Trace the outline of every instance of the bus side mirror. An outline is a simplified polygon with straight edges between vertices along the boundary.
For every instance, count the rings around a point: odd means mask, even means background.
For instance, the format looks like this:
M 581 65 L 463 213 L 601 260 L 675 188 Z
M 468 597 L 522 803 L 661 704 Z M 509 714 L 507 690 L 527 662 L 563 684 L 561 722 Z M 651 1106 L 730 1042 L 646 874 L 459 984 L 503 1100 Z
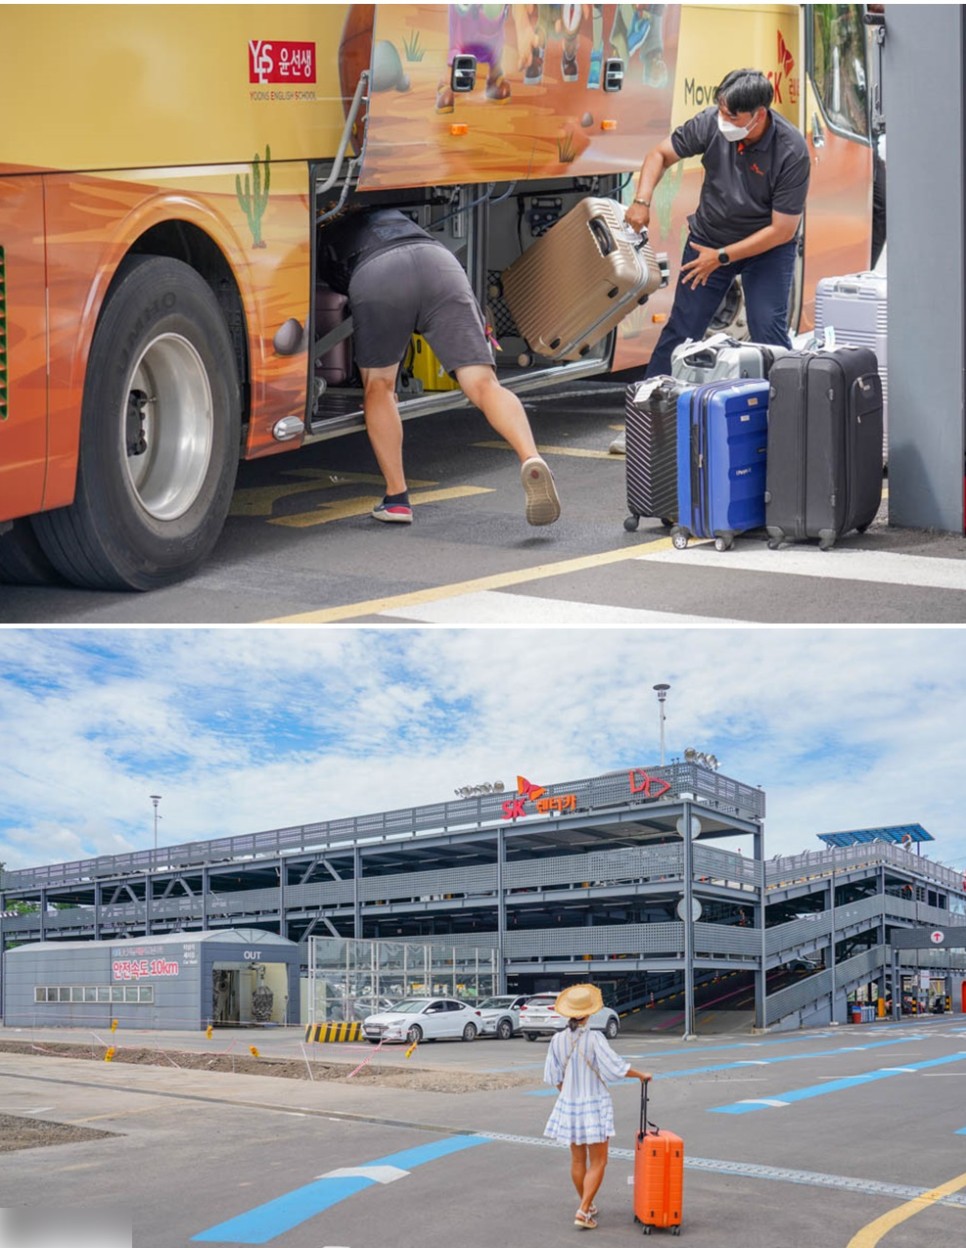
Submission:
M 604 63 L 603 88 L 605 92 L 615 92 L 621 90 L 624 77 L 624 61 L 620 58 L 607 58 Z
M 454 94 L 471 92 L 475 88 L 477 65 L 475 56 L 463 54 L 454 55 L 451 65 L 450 87 Z

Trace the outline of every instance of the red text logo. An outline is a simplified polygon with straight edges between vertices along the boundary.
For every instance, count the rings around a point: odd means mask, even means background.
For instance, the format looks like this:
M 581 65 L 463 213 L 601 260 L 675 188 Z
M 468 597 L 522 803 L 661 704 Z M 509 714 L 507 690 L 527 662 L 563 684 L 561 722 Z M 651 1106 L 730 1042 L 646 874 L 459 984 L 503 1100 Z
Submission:
M 316 83 L 315 43 L 250 40 L 248 44 L 249 74 L 249 83 Z
M 577 810 L 576 794 L 547 797 L 545 787 L 534 785 L 522 776 L 517 776 L 517 798 L 506 801 L 502 804 L 503 818 L 509 820 L 525 817 L 529 812 L 527 806 L 528 801 L 538 814 L 560 813 Z
M 651 777 L 648 773 L 641 769 L 632 769 L 629 773 L 630 790 L 632 794 L 643 793 L 646 800 L 655 800 L 660 798 L 670 791 L 671 785 L 668 781 Z

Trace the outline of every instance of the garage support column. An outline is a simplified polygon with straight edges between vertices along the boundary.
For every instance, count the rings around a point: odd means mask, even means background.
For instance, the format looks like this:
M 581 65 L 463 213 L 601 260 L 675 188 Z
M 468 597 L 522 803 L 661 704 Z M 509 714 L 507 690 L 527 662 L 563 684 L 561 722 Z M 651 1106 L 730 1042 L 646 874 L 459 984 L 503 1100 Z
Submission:
M 505 830 L 499 826 L 496 833 L 497 843 L 497 918 L 498 926 L 497 941 L 498 963 L 498 982 L 496 986 L 496 992 L 503 995 L 506 991 L 506 966 L 505 949 L 506 927 L 506 902 L 504 877 L 505 859 Z
M 361 887 L 362 857 L 359 847 L 354 847 L 353 852 L 353 935 L 355 939 L 363 939 L 363 921 L 361 911 Z
M 755 924 L 760 941 L 759 962 L 754 976 L 755 988 L 755 1026 L 759 1029 L 767 1028 L 766 931 L 765 911 L 766 903 L 766 889 L 763 830 L 753 833 L 753 848 L 756 882 Z
M 964 532 L 964 408 L 966 401 L 966 306 L 964 296 L 966 198 L 964 191 L 964 10 L 956 4 L 891 4 L 886 7 L 886 35 L 883 50 L 883 102 L 887 131 L 889 515 L 893 525 Z
M 684 958 L 685 980 L 685 1022 L 683 1039 L 687 1040 L 696 1038 L 694 997 L 694 946 L 693 891 L 693 847 L 692 804 L 685 800 L 683 817 L 684 837 Z
M 208 904 L 210 889 L 210 875 L 208 866 L 202 866 L 202 888 L 201 888 L 202 900 L 201 929 L 206 932 L 209 928 Z
M 286 869 L 284 860 L 280 855 L 278 863 L 279 883 L 279 899 L 278 903 L 279 921 L 279 935 L 288 939 L 288 923 L 286 914 L 285 891 L 285 873 Z

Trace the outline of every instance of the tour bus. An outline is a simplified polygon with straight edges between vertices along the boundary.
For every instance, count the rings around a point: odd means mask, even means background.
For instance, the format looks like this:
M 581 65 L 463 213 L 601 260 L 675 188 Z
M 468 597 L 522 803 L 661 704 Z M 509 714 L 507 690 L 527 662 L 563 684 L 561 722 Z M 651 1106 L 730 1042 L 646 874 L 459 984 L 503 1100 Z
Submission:
M 499 344 L 498 375 L 518 393 L 645 363 L 670 306 L 687 223 L 700 187 L 700 161 L 681 162 L 661 182 L 652 213 L 651 242 L 670 257 L 670 281 L 605 340 L 580 359 L 554 362 L 534 354 L 520 336 L 503 300 L 501 273 L 585 195 L 630 198 L 643 155 L 685 118 L 713 103 L 715 85 L 731 67 L 763 68 L 775 86 L 774 107 L 805 132 L 814 158 L 792 322 L 807 328 L 818 277 L 869 268 L 874 141 L 864 5 L 828 5 L 76 5 L 42 4 L 0 8 L 0 98 L 6 118 L 0 173 L 0 580 L 35 584 L 62 578 L 83 587 L 145 590 L 181 579 L 197 569 L 216 543 L 229 511 L 238 461 L 272 455 L 363 428 L 360 385 L 353 371 L 332 369 L 331 302 L 314 275 L 319 233 L 344 210 L 366 203 L 401 207 L 461 258 Z M 463 401 L 422 342 L 400 381 L 399 407 L 406 419 Z M 741 319 L 737 290 L 718 314 L 723 326 Z

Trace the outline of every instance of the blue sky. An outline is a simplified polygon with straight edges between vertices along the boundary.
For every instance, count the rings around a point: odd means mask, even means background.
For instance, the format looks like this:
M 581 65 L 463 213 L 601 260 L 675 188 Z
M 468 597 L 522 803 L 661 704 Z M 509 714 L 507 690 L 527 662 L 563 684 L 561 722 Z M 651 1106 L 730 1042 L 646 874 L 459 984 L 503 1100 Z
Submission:
M 0 761 L 0 860 L 12 869 L 152 846 L 154 794 L 160 794 L 159 845 L 206 839 L 451 799 L 458 786 L 498 780 L 512 788 L 519 773 L 538 783 L 566 781 L 659 761 L 659 722 L 653 683 L 669 682 L 665 743 L 669 760 L 691 746 L 717 755 L 723 774 L 766 789 L 766 852 L 770 855 L 820 847 L 816 833 L 919 821 L 936 837 L 930 856 L 966 870 L 966 762 L 959 733 L 966 718 L 966 633 L 957 629 L 426 629 L 148 629 L 0 630 L 0 713 L 5 735 Z

